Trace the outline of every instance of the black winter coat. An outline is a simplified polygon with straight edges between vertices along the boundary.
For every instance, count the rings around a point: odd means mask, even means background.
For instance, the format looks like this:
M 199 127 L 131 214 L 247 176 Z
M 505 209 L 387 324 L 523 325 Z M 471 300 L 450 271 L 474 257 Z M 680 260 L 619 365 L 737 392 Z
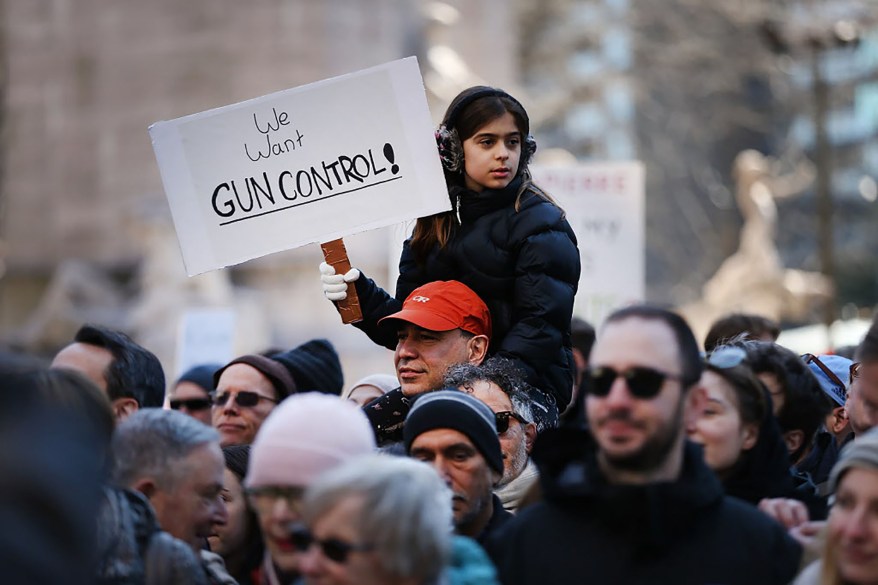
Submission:
M 677 481 L 639 486 L 608 485 L 599 469 L 588 432 L 566 428 L 549 431 L 537 441 L 545 443 L 534 453 L 540 472 L 545 501 L 521 510 L 489 543 L 488 549 L 504 585 L 662 584 L 718 584 L 765 585 L 790 583 L 797 571 L 801 550 L 780 525 L 749 504 L 723 495 L 719 480 L 703 462 L 700 447 L 687 442 L 682 473 Z
M 530 384 L 553 396 L 561 410 L 568 404 L 572 393 L 573 375 L 570 330 L 574 298 L 580 275 L 580 259 L 575 236 L 561 209 L 530 191 L 522 195 L 519 212 L 514 210 L 514 203 L 522 180 L 516 179 L 503 190 L 486 190 L 478 193 L 461 188 L 452 190 L 452 199 L 459 207 L 460 224 L 456 226 L 445 248 L 433 247 L 422 265 L 417 262 L 408 239 L 405 243 L 400 262 L 400 274 L 394 298 L 368 278 L 360 277 L 356 284 L 364 319 L 355 325 L 377 343 L 391 349 L 396 347 L 396 330 L 377 326 L 378 320 L 401 309 L 402 303 L 415 288 L 432 281 L 458 280 L 473 289 L 489 307 L 492 320 L 492 337 L 488 352 L 512 359 L 523 369 Z

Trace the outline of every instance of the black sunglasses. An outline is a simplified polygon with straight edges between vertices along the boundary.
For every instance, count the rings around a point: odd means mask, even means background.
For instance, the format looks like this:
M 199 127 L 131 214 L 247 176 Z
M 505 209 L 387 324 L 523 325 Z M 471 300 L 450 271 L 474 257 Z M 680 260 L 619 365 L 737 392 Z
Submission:
M 278 401 L 272 398 L 264 396 L 252 391 L 239 391 L 235 393 L 227 392 L 220 393 L 212 392 L 210 396 L 214 406 L 223 406 L 227 404 L 230 397 L 234 399 L 235 404 L 241 407 L 253 407 L 257 405 L 260 400 L 267 400 L 276 404 Z
M 508 430 L 511 418 L 518 420 L 521 424 L 525 425 L 529 422 L 519 415 L 511 411 L 495 412 L 495 421 L 498 434 L 503 434 Z
M 190 399 L 170 399 L 170 408 L 173 410 L 179 410 L 183 408 L 190 411 L 197 411 L 206 409 L 211 406 L 211 400 L 207 398 L 194 398 Z
M 353 552 L 367 552 L 374 549 L 374 545 L 368 544 L 352 544 L 339 539 L 333 538 L 322 540 L 316 539 L 307 528 L 300 524 L 294 524 L 291 529 L 290 533 L 290 537 L 293 544 L 298 550 L 303 552 L 309 549 L 312 544 L 319 546 L 323 555 L 330 560 L 336 563 L 343 564 L 347 562 L 349 555 Z
M 646 366 L 636 366 L 620 372 L 610 367 L 597 367 L 589 368 L 586 373 L 586 381 L 591 382 L 586 385 L 587 392 L 595 396 L 604 397 L 608 395 L 616 379 L 622 376 L 631 394 L 635 397 L 641 399 L 651 399 L 659 393 L 666 379 L 682 381 L 682 376 L 666 373 Z

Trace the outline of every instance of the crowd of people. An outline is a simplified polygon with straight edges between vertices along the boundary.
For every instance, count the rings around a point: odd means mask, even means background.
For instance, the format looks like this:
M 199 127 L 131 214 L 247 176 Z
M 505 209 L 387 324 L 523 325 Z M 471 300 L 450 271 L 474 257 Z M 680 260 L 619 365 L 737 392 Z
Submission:
M 580 270 L 575 236 L 555 203 L 530 181 L 526 163 L 536 148 L 522 104 L 501 90 L 476 86 L 454 99 L 436 135 L 453 210 L 420 221 L 404 247 L 396 295 L 390 295 L 355 268 L 343 275 L 321 264 L 322 292 L 335 303 L 357 290 L 365 318 L 355 326 L 392 351 L 395 376 L 376 373 L 346 386 L 340 357 L 327 339 L 313 339 L 290 349 L 261 351 L 194 367 L 169 384 L 155 355 L 122 332 L 86 323 L 49 364 L 12 352 L 0 355 L 0 494 L 0 547 L 5 583 L 319 585 L 520 585 L 607 583 L 757 584 L 878 583 L 878 429 L 878 333 L 878 318 L 851 355 L 797 354 L 777 343 L 778 325 L 759 315 L 732 314 L 716 322 L 702 344 L 682 317 L 668 309 L 642 304 L 618 308 L 596 329 L 571 313 Z

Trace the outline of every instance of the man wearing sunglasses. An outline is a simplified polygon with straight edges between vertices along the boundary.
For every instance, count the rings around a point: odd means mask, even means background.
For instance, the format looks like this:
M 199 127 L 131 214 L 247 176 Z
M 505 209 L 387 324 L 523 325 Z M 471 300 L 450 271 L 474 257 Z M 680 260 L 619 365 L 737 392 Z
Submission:
M 724 495 L 720 482 L 704 462 L 700 447 L 686 440 L 686 431 L 705 404 L 705 392 L 699 383 L 702 367 L 698 344 L 682 317 L 661 308 L 639 305 L 617 310 L 606 319 L 593 348 L 583 388 L 585 413 L 590 431 L 575 425 L 545 432 L 538 438 L 533 455 L 540 470 L 544 501 L 529 507 L 511 520 L 488 546 L 504 585 L 534 584 L 575 585 L 582 583 L 665 583 L 788 584 L 797 572 L 801 549 L 779 525 L 750 505 Z
M 274 354 L 269 357 L 250 354 L 236 358 L 214 373 L 215 392 L 211 393 L 213 426 L 221 433 L 221 445 L 251 444 L 265 419 L 280 402 L 294 393 L 317 391 L 338 396 L 341 390 L 343 378 L 338 355 L 331 343 L 324 339 L 313 339 L 288 351 Z
M 179 410 L 209 426 L 212 424 L 211 415 L 211 409 L 212 403 L 210 395 L 214 388 L 213 375 L 223 364 L 203 364 L 192 367 L 183 373 L 175 383 L 170 393 L 169 402 L 171 410 Z
M 445 379 L 445 385 L 465 391 L 486 404 L 494 413 L 504 464 L 503 476 L 494 491 L 507 511 L 515 512 L 520 502 L 538 478 L 537 471 L 529 456 L 538 428 L 534 421 L 532 404 L 523 379 L 514 364 L 509 360 L 495 356 L 480 365 L 463 364 L 451 367 Z
M 220 432 L 222 446 L 241 444 L 251 444 L 262 424 L 278 403 L 295 391 L 296 387 L 291 375 L 279 362 L 264 356 L 251 354 L 242 356 L 233 360 L 214 374 L 216 390 L 211 393 L 213 426 Z

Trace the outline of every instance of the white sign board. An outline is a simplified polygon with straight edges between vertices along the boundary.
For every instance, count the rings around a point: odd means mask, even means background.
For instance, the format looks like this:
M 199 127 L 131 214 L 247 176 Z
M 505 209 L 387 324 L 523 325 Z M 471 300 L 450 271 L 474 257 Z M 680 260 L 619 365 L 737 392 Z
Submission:
M 152 125 L 149 130 L 189 276 L 310 243 L 329 241 L 350 234 L 448 210 L 450 205 L 434 138 L 434 131 L 416 58 L 409 58 L 236 104 Z
M 535 183 L 551 195 L 566 212 L 568 221 L 576 234 L 582 263 L 581 278 L 573 312 L 596 326 L 616 308 L 645 299 L 645 205 L 644 201 L 645 177 L 643 165 L 637 162 L 604 162 L 562 166 L 532 166 L 531 170 Z
M 233 359 L 235 335 L 235 312 L 230 309 L 190 309 L 183 314 L 179 323 L 176 361 L 177 377 L 194 366 L 210 363 L 225 364 Z

